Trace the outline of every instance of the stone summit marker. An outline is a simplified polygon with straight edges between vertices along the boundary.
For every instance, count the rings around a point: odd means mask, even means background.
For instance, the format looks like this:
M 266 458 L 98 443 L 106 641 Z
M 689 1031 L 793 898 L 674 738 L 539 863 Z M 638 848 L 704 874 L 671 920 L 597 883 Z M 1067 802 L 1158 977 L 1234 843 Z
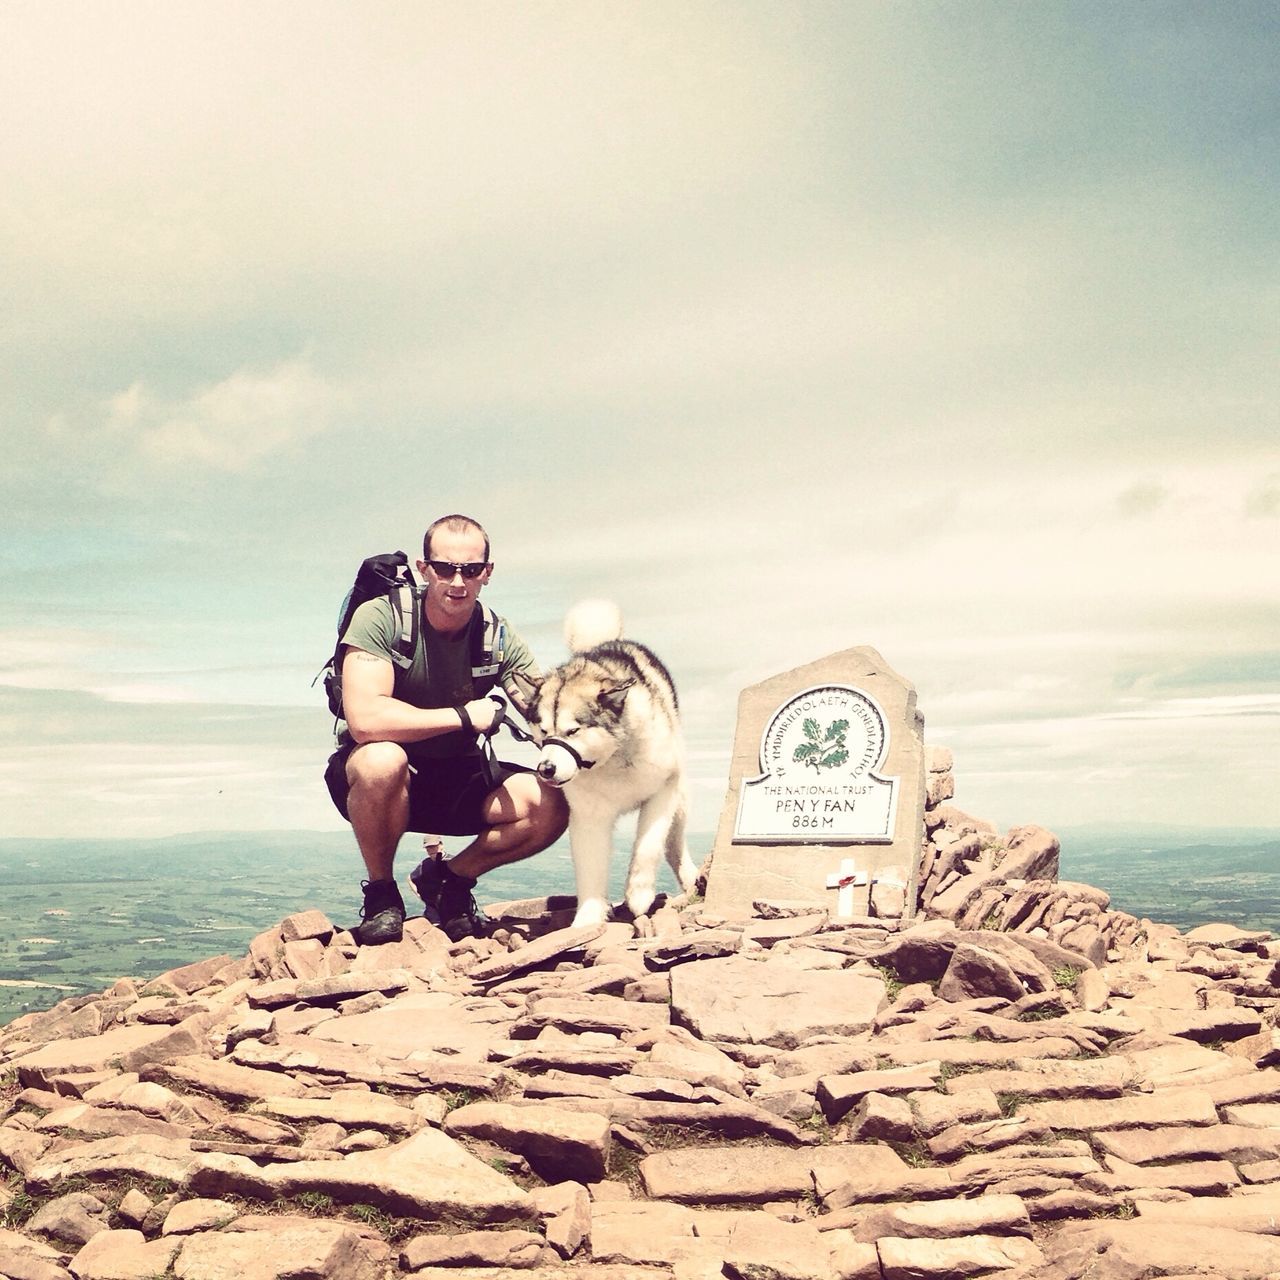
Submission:
M 863 646 L 846 650 L 748 687 L 740 696 L 730 779 L 711 862 L 707 892 L 707 907 L 727 914 L 748 913 L 756 901 L 823 906 L 836 917 L 868 915 L 873 901 L 902 897 L 908 917 L 914 908 L 923 835 L 925 784 L 923 725 L 913 686 L 890 669 L 876 650 Z

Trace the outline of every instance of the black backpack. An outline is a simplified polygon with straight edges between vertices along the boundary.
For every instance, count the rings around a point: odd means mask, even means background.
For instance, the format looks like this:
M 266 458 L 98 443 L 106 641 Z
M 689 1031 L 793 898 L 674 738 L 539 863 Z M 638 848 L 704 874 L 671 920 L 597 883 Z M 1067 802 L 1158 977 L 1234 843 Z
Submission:
M 399 632 L 391 654 L 397 678 L 412 665 L 421 626 L 422 590 L 413 577 L 406 554 L 401 551 L 370 556 L 361 563 L 353 584 L 343 600 L 337 619 L 337 639 L 333 653 L 316 678 L 323 677 L 330 713 L 343 720 L 342 697 L 341 642 L 356 609 L 368 600 L 386 596 L 390 602 Z M 471 623 L 471 672 L 474 698 L 485 696 L 493 687 L 504 656 L 504 629 L 499 619 L 486 605 L 480 603 L 477 619 Z

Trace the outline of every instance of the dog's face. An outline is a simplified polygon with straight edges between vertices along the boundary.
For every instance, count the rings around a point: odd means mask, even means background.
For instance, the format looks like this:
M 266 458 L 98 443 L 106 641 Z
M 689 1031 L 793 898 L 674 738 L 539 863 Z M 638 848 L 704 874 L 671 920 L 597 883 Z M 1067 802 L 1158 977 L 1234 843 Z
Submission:
M 535 737 L 542 749 L 536 772 L 541 779 L 556 786 L 564 786 L 581 771 L 603 763 L 615 753 L 620 743 L 619 729 L 627 694 L 635 680 L 620 680 L 595 664 L 578 658 L 553 672 L 542 681 L 531 704 L 529 718 Z

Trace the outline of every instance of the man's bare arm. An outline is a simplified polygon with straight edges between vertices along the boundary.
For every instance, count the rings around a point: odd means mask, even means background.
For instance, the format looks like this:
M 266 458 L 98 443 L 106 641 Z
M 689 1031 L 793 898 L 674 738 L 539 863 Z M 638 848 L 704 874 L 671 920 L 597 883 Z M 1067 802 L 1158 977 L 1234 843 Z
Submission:
M 342 662 L 343 708 L 349 731 L 357 743 L 384 741 L 407 743 L 424 740 L 459 730 L 461 723 L 458 711 L 453 708 L 419 708 L 394 697 L 394 669 L 390 660 L 348 645 Z M 483 697 L 467 703 L 466 708 L 476 732 L 490 727 L 497 714 L 496 703 Z

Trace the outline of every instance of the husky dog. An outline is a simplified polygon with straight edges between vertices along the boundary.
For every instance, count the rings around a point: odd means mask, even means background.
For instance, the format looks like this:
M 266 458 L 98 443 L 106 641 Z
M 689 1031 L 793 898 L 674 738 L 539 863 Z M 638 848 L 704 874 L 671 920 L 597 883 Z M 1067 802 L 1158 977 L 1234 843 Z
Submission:
M 622 627 L 618 607 L 603 601 L 585 601 L 571 608 L 565 622 L 565 638 L 573 656 L 531 689 L 528 718 L 542 749 L 536 773 L 545 781 L 563 788 L 570 808 L 569 833 L 578 895 L 574 926 L 602 923 L 609 918 L 608 873 L 614 827 L 622 814 L 640 810 L 625 894 L 626 905 L 637 918 L 654 903 L 657 866 L 664 855 L 683 889 L 692 891 L 698 874 L 685 844 L 686 798 L 682 740 L 675 687 L 664 664 L 644 645 L 620 638 Z

